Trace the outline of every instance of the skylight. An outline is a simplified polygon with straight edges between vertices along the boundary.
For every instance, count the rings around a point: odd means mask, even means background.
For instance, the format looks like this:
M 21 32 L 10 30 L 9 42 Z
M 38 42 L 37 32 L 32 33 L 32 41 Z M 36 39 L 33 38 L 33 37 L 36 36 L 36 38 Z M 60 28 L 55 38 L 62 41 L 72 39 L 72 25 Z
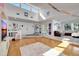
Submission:
M 40 17 L 41 17 L 43 20 L 46 20 L 47 17 L 49 16 L 48 10 L 47 9 L 41 9 L 41 8 L 31 5 L 27 3 L 12 3 L 12 5 L 14 5 L 14 6 L 21 8 L 29 12 L 29 11 L 33 13 L 36 13 L 34 14 L 35 15 L 35 14 L 38 15 L 39 14 Z M 36 16 L 35 17 L 36 17 Z M 37 17 L 38 17 L 38 16 Z
M 27 4 L 23 3 L 21 4 L 21 8 L 26 10 L 31 11 L 31 7 Z
M 47 9 L 42 9 L 44 15 L 47 17 L 51 14 L 50 13 Z
M 32 8 L 32 12 L 37 13 L 38 13 L 38 8 L 32 7 L 31 10 Z
M 38 8 L 33 7 L 35 6 L 30 6 L 29 4 L 23 3 L 21 4 L 21 8 L 32 12 L 34 13 L 38 13 Z
M 30 5 L 26 3 L 13 3 L 11 4 L 17 7 L 21 7 L 23 9 L 30 11 L 34 13 L 38 13 L 38 8 Z
M 20 3 L 12 3 L 13 6 L 20 7 Z

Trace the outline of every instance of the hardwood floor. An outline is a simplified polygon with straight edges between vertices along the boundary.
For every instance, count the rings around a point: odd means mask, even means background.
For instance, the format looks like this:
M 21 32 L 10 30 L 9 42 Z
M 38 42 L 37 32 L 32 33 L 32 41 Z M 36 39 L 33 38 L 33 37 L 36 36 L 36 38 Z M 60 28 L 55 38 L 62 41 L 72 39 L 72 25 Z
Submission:
M 49 46 L 49 47 L 53 47 L 52 48 L 57 46 L 57 45 L 61 43 L 61 41 L 56 40 L 43 37 L 27 37 L 29 38 L 24 38 L 20 40 L 12 41 L 10 41 L 10 45 L 8 53 L 8 56 L 21 56 L 20 47 L 24 46 L 25 45 L 31 44 L 36 42 L 40 42 L 45 44 Z M 64 51 L 63 53 L 68 56 L 79 56 L 79 46 L 78 45 L 70 44 Z

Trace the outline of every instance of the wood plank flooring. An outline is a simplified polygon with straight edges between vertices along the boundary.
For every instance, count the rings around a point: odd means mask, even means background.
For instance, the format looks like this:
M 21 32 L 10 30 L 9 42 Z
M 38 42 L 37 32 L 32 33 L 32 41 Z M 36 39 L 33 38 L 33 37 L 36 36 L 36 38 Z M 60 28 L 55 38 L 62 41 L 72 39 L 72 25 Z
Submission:
M 29 38 L 24 38 L 20 40 L 12 41 L 10 41 L 10 45 L 8 53 L 8 56 L 21 56 L 20 47 L 24 46 L 25 45 L 31 44 L 36 42 L 40 42 L 45 44 L 49 46 L 49 47 L 53 47 L 52 48 L 57 46 L 57 45 L 61 43 L 61 41 L 56 40 L 44 37 L 27 37 Z M 70 44 L 64 51 L 63 53 L 68 56 L 79 56 L 79 49 L 78 51 L 79 47 L 79 46 L 72 44 Z M 76 49 L 77 49 L 77 50 L 76 51 Z

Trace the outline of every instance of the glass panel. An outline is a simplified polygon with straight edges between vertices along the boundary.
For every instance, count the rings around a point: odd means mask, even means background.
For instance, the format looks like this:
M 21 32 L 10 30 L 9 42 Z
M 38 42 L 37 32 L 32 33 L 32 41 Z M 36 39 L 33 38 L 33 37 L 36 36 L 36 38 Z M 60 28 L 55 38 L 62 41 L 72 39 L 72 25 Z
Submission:
M 75 23 L 74 26 L 74 31 L 79 31 L 79 24 L 77 23 Z
M 37 13 L 38 13 L 38 8 L 36 8 L 32 7 L 32 12 Z
M 65 24 L 64 26 L 66 31 L 71 30 L 71 25 L 69 24 Z
M 22 5 L 21 3 L 21 8 L 25 9 L 26 10 L 30 11 L 30 6 L 27 4 L 23 3 Z
M 20 3 L 12 3 L 13 6 L 20 7 Z
M 46 9 L 43 9 L 43 12 L 46 17 L 49 16 L 50 12 Z

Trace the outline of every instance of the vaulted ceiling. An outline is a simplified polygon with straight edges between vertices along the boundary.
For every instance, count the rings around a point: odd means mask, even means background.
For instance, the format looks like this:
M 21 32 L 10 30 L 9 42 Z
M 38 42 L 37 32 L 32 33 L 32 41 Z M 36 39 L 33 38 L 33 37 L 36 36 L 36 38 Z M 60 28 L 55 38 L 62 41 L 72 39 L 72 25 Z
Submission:
M 38 7 L 42 9 L 46 9 L 49 10 L 51 15 L 50 15 L 49 19 L 54 19 L 61 20 L 62 18 L 63 21 L 67 20 L 65 21 L 70 20 L 72 20 L 79 19 L 79 4 L 77 3 L 49 3 L 51 4 L 47 3 L 30 3 L 33 5 Z M 57 11 L 58 9 L 59 11 L 60 12 Z

